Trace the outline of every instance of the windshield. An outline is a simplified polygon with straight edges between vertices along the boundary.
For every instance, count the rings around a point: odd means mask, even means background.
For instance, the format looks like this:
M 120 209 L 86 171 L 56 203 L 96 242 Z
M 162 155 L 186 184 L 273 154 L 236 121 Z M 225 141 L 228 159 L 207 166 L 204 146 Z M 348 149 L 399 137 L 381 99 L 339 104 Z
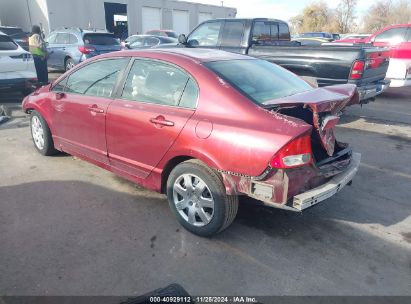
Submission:
M 85 34 L 83 39 L 85 44 L 96 45 L 118 45 L 120 44 L 118 40 L 111 34 Z
M 18 48 L 17 44 L 14 43 L 12 39 L 7 36 L 3 35 L 0 35 L 0 50 L 14 50 L 18 49 Z
M 205 63 L 206 68 L 207 67 L 236 88 L 243 94 L 258 104 L 263 104 L 267 101 L 295 94 L 313 89 L 312 87 L 299 77 L 276 65 L 264 60 L 248 59 L 246 60 L 236 60 L 218 61 Z

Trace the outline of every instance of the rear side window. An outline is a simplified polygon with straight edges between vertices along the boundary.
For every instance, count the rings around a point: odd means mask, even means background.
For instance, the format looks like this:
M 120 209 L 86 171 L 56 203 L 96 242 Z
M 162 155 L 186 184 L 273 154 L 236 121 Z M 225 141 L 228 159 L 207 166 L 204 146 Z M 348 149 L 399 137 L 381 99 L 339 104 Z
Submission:
M 111 34 L 93 33 L 91 34 L 85 34 L 83 38 L 85 44 L 96 45 L 118 45 L 120 44 L 118 40 Z
M 383 32 L 376 36 L 375 41 L 376 42 L 384 42 L 399 43 L 405 41 L 405 39 L 407 31 L 407 27 L 397 27 L 399 28 L 395 28 L 389 29 Z
M 72 34 L 69 34 L 69 43 L 72 44 L 77 44 L 78 42 L 78 40 L 76 36 Z
M 242 45 L 241 44 L 241 43 L 244 31 L 244 23 L 240 21 L 229 21 L 225 22 L 222 38 L 221 46 L 233 46 L 233 47 Z
M 185 91 L 190 79 L 186 73 L 172 65 L 156 61 L 146 60 L 136 60 L 133 65 L 127 78 L 125 86 L 121 98 L 133 101 L 157 104 L 171 106 L 178 106 L 183 96 L 184 107 L 194 107 L 196 102 L 196 98 L 192 97 L 197 94 L 190 83 L 189 88 Z
M 204 23 L 194 30 L 194 32 L 189 36 L 188 40 L 188 44 L 192 46 L 217 46 L 220 30 L 222 25 L 222 21 L 217 21 L 219 22 L 210 22 Z
M 14 50 L 18 49 L 18 47 L 16 43 L 10 38 L 9 37 L 4 35 L 0 35 L 0 50 Z
M 279 40 L 290 40 L 290 33 L 288 25 L 283 23 L 280 23 L 279 26 Z
M 69 77 L 65 87 L 65 92 L 91 96 L 104 97 L 111 97 L 118 75 L 129 59 L 125 58 L 121 58 L 117 59 L 110 59 L 97 61 L 89 64 L 72 73 Z
M 69 34 L 65 33 L 58 33 L 55 40 L 55 44 L 69 44 L 70 40 L 70 38 Z
M 51 34 L 48 38 L 47 36 L 46 41 L 50 44 L 54 44 L 56 40 L 57 34 L 53 33 L 55 34 Z
M 252 38 L 253 41 L 277 41 L 278 39 L 279 30 L 278 28 L 278 24 L 279 23 L 258 21 L 254 23 Z
M 153 38 L 155 37 L 151 38 L 146 38 L 144 42 L 144 46 L 146 46 L 151 47 L 159 44 L 160 42 L 161 41 L 157 38 Z

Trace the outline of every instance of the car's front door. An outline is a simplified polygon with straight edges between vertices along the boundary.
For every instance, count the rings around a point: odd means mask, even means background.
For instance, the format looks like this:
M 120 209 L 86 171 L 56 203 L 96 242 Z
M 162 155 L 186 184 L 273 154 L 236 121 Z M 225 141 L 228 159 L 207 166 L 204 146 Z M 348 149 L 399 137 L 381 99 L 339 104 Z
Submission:
M 187 38 L 187 44 L 191 47 L 196 47 L 216 49 L 220 48 L 220 37 L 222 32 L 224 21 L 219 20 L 217 21 L 212 21 L 206 22 L 200 25 L 195 29 L 193 31 Z
M 61 147 L 65 151 L 72 154 L 78 154 L 101 163 L 108 163 L 107 151 L 105 135 L 107 107 L 112 101 L 112 94 L 117 83 L 118 76 L 129 60 L 129 58 L 119 58 L 115 59 L 105 59 L 93 62 L 75 71 L 69 75 L 67 79 L 62 80 L 62 84 L 57 84 L 53 89 L 55 95 L 52 101 L 53 113 L 53 136 L 55 140 Z
M 129 175 L 140 178 L 146 178 L 159 162 L 175 141 L 189 118 L 193 115 L 198 96 L 198 90 L 196 82 L 184 71 L 170 64 L 160 61 L 137 59 L 133 64 L 126 79 L 124 87 L 118 98 L 109 105 L 107 116 L 107 125 L 106 129 L 108 153 L 111 165 L 118 170 Z

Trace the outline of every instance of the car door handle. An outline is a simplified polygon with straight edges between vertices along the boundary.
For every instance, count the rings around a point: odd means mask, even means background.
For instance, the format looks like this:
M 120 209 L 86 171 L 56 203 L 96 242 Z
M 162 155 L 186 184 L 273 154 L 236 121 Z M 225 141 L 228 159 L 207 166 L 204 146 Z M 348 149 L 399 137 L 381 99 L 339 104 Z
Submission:
M 98 106 L 94 104 L 94 105 L 88 107 L 89 111 L 96 113 L 103 113 L 105 112 L 104 109 L 99 108 Z
M 150 122 L 156 125 L 167 126 L 174 126 L 174 122 L 167 120 L 166 120 L 164 116 L 160 115 L 158 116 L 150 119 Z

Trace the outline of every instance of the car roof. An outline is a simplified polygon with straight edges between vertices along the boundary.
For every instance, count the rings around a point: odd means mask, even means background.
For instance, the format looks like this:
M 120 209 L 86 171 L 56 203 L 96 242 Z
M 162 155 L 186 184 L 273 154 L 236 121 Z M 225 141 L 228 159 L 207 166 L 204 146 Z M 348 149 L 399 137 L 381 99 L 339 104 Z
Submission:
M 197 61 L 203 62 L 220 61 L 225 60 L 248 59 L 256 59 L 251 57 L 239 54 L 218 50 L 198 48 L 184 48 L 179 47 L 175 48 L 161 48 L 151 49 L 148 51 L 144 51 L 147 53 L 164 53 L 173 54 L 181 56 Z M 136 51 L 136 56 L 139 51 Z

